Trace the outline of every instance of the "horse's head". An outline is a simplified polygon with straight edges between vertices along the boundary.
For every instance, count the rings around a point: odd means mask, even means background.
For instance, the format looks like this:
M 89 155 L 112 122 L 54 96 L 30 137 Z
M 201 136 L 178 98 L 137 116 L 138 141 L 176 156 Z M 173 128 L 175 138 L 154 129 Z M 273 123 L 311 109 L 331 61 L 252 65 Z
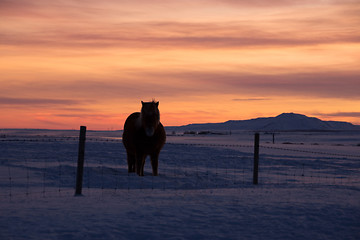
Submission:
M 158 107 L 159 103 L 154 101 L 150 102 L 145 102 L 141 101 L 142 105 L 141 114 L 142 127 L 143 125 L 146 135 L 149 137 L 153 136 L 160 122 L 160 115 Z

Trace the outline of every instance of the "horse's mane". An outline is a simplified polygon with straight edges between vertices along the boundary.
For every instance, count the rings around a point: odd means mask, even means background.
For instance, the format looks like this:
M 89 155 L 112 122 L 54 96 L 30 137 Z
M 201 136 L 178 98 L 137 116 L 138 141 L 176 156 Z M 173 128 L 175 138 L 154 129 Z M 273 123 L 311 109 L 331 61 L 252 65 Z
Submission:
M 155 98 L 151 98 L 153 99 L 149 102 L 147 103 L 157 103 L 156 99 Z
M 160 101 L 157 101 L 153 98 L 151 102 L 146 102 L 142 101 L 140 102 L 144 105 L 145 104 L 155 104 L 158 108 L 159 102 Z

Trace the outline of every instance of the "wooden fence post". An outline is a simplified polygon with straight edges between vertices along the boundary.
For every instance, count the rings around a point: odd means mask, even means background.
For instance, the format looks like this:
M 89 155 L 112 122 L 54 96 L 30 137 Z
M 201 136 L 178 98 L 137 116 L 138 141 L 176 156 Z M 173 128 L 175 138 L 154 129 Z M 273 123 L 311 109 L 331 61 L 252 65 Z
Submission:
M 272 133 L 272 143 L 275 144 L 275 133 Z
M 259 158 L 259 133 L 255 133 L 254 150 L 254 161 L 253 178 L 253 184 L 258 184 L 258 176 Z
M 78 159 L 77 168 L 76 187 L 75 196 L 81 196 L 82 194 L 82 188 L 83 174 L 84 158 L 85 154 L 85 150 L 86 130 L 86 126 L 81 126 L 80 129 L 79 144 Z

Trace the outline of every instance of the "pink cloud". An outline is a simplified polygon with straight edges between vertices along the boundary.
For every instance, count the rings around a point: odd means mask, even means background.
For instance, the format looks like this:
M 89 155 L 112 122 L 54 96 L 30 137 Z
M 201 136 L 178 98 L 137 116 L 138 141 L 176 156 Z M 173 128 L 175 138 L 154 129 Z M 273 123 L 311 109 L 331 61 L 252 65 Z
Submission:
M 1 36 L 1 44 L 17 46 L 26 45 L 34 45 L 43 47 L 84 48 L 102 48 L 106 47 L 129 48 L 173 48 L 178 49 L 185 48 L 189 49 L 194 48 L 233 48 L 256 47 L 276 47 L 299 46 L 307 46 L 323 44 L 346 43 L 353 43 L 360 42 L 360 32 L 349 31 L 329 32 L 315 33 L 310 29 L 301 35 L 297 30 L 290 30 L 282 31 L 271 29 L 261 29 L 260 26 L 245 25 L 241 23 L 206 23 L 148 22 L 136 23 L 110 24 L 110 26 L 96 25 L 87 25 L 80 29 L 69 26 L 65 26 L 53 29 L 35 30 L 35 33 L 11 32 L 2 31 Z
M 29 106 L 34 105 L 68 105 L 76 108 L 82 105 L 86 106 L 95 103 L 99 103 L 111 101 L 120 101 L 120 99 L 150 97 L 160 96 L 164 97 L 187 96 L 205 96 L 209 94 L 250 94 L 254 96 L 262 96 L 256 100 L 263 100 L 275 95 L 284 96 L 301 96 L 346 99 L 359 99 L 360 86 L 358 83 L 360 76 L 360 72 L 307 72 L 288 74 L 266 75 L 268 74 L 245 74 L 241 72 L 229 71 L 192 71 L 188 70 L 180 71 L 169 70 L 165 71 L 151 71 L 140 70 L 132 74 L 131 78 L 108 79 L 96 78 L 84 80 L 74 78 L 73 80 L 68 82 L 56 81 L 56 92 L 53 86 L 55 80 L 51 81 L 43 81 L 35 82 L 29 86 L 19 86 L 10 90 L 6 93 L 15 95 L 22 92 L 30 92 L 40 96 L 44 96 L 44 99 L 33 98 L 14 98 L 4 97 L 0 98 L 0 104 L 10 104 L 12 105 L 21 104 Z M 49 93 L 53 95 L 53 98 L 46 97 Z
M 0 105 L 5 106 L 14 105 L 18 105 L 30 107 L 34 106 L 63 105 L 76 105 L 80 103 L 80 101 L 79 100 L 69 99 L 58 99 L 38 98 L 28 98 L 8 97 L 1 97 L 0 95 Z

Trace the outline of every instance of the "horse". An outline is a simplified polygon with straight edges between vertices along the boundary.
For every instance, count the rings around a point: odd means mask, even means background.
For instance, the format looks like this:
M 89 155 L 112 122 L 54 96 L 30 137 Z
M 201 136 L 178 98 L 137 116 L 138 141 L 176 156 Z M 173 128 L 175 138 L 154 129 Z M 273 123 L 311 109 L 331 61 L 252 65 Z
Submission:
M 128 173 L 135 172 L 140 176 L 144 176 L 144 170 L 145 160 L 147 156 L 150 156 L 153 176 L 158 176 L 158 160 L 160 152 L 166 141 L 166 133 L 164 128 L 160 121 L 159 102 L 151 101 L 153 102 L 145 102 L 141 101 L 142 107 L 140 112 L 135 112 L 128 116 L 125 122 L 122 138 L 123 144 L 125 147 L 127 153 Z

